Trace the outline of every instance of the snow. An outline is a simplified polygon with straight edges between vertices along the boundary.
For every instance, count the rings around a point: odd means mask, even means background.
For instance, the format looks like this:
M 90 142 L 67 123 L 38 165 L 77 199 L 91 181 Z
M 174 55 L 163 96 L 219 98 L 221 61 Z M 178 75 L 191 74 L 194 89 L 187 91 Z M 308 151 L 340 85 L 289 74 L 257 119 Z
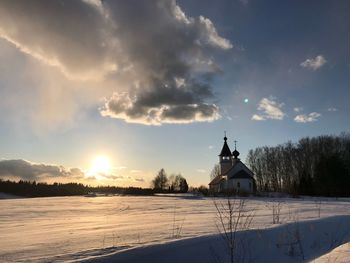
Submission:
M 3 199 L 14 199 L 23 198 L 23 197 L 15 195 L 5 193 L 1 192 L 0 193 L 0 200 Z
M 200 257 L 204 252 L 209 263 L 208 254 L 213 248 L 207 248 L 209 240 L 217 252 L 224 247 L 217 235 L 217 230 L 215 225 L 216 215 L 213 199 L 186 195 L 174 196 L 116 196 L 88 198 L 83 196 L 0 200 L 0 262 L 25 262 L 70 261 L 93 260 L 97 262 L 108 262 L 106 255 L 121 262 L 137 262 L 137 255 L 144 257 L 149 254 L 150 262 L 158 262 L 151 256 L 158 253 L 171 257 L 174 263 L 180 256 L 181 249 L 186 248 L 185 254 Z M 295 199 L 247 198 L 247 206 L 255 215 L 248 236 L 254 240 L 252 246 L 262 253 L 266 250 L 273 251 L 266 258 L 272 257 L 276 253 L 287 260 L 297 260 L 286 254 L 286 244 L 277 249 L 277 241 L 287 239 L 280 233 L 286 233 L 286 229 L 294 227 L 285 223 L 296 222 L 303 229 L 316 228 L 315 232 L 309 235 L 312 240 L 305 241 L 306 248 L 319 239 L 321 244 L 314 244 L 315 249 L 306 250 L 305 254 L 310 260 L 321 256 L 343 242 L 349 241 L 347 229 L 350 229 L 350 199 L 321 199 L 311 198 Z M 281 219 L 282 225 L 273 225 L 271 205 L 273 201 L 282 203 Z M 332 237 L 340 240 L 331 245 Z M 263 237 L 261 242 L 257 242 L 259 234 Z M 197 258 L 195 261 L 180 261 L 183 262 L 198 262 Z M 271 240 L 270 244 L 263 240 Z
M 350 258 L 350 242 L 347 243 L 337 247 L 330 252 L 316 259 L 315 262 L 320 263 L 328 263 L 332 262 L 341 263 L 348 263 Z
M 339 245 L 346 241 L 350 240 L 350 232 L 344 234 L 337 231 L 340 229 L 350 229 L 350 216 L 337 216 L 324 219 L 307 221 L 287 224 L 272 228 L 261 230 L 252 230 L 245 232 L 238 232 L 237 239 L 241 242 L 245 242 L 244 250 L 236 251 L 240 254 L 237 262 L 295 262 L 310 261 L 325 253 L 331 248 Z M 99 263 L 116 262 L 120 263 L 127 262 L 144 262 L 161 263 L 166 261 L 167 263 L 188 262 L 200 262 L 204 263 L 219 262 L 230 262 L 229 254 L 227 254 L 225 245 L 220 235 L 211 235 L 171 242 L 166 244 L 149 246 L 130 249 L 115 254 L 83 261 Z M 300 244 L 295 242 L 294 238 L 296 233 L 300 233 Z

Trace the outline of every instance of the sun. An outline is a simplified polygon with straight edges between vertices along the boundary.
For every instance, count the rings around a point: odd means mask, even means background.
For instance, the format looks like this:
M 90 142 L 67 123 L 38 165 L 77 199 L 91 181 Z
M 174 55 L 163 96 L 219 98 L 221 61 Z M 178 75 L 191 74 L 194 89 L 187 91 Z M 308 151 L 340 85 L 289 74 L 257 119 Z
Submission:
M 90 169 L 88 170 L 88 174 L 95 177 L 97 180 L 103 179 L 103 175 L 107 175 L 111 173 L 112 168 L 111 165 L 110 160 L 107 156 L 99 155 L 101 156 L 96 156 L 92 161 Z

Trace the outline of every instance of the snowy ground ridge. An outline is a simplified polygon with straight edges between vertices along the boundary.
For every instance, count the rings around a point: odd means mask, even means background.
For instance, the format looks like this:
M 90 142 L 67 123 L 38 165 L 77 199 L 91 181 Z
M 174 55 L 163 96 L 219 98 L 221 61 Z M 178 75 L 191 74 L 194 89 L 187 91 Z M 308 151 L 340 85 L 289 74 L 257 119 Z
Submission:
M 316 220 L 308 220 L 300 222 L 296 222 L 261 230 L 257 229 L 237 232 L 237 241 L 238 245 L 236 256 L 238 262 L 307 262 L 312 261 L 341 245 L 350 241 L 350 216 L 333 216 Z M 128 249 L 106 256 L 100 256 L 78 261 L 91 262 L 150 262 L 155 263 L 167 262 L 171 263 L 182 262 L 228 262 L 228 256 L 227 249 L 220 235 L 207 235 L 205 236 L 195 237 L 157 245 L 144 246 L 135 248 Z

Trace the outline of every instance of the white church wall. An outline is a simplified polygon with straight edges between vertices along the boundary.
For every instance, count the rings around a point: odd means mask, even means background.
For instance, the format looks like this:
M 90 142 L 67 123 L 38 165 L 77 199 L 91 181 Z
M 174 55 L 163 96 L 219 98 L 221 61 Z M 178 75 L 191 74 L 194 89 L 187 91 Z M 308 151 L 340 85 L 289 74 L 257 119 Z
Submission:
M 239 190 L 250 193 L 253 192 L 253 182 L 251 179 L 247 178 L 234 178 L 236 179 L 232 179 L 228 180 L 228 188 L 231 189 L 235 189 L 239 191 Z

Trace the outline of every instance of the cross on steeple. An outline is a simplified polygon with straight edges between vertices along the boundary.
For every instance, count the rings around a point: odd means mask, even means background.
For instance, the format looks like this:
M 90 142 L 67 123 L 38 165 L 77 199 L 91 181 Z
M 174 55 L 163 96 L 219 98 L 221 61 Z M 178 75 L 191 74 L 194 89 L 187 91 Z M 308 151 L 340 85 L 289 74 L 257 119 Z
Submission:
M 238 160 L 238 156 L 241 154 L 237 151 L 237 140 L 234 141 L 235 147 L 235 149 L 232 154 L 236 160 L 237 158 Z

